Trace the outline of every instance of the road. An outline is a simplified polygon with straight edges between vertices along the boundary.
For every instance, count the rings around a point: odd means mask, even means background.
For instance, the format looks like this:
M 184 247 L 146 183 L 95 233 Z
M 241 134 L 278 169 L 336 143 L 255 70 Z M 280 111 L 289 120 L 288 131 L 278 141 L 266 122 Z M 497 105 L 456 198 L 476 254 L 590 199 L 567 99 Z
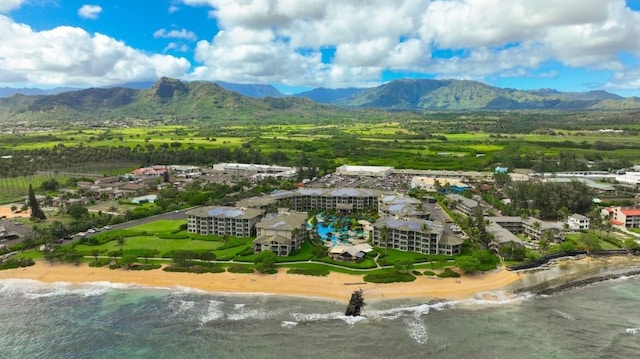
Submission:
M 164 219 L 168 220 L 172 220 L 187 219 L 186 212 L 194 208 L 188 208 L 184 209 L 143 218 L 122 223 L 111 226 L 111 229 L 125 229 L 144 224 L 150 223 L 155 221 Z

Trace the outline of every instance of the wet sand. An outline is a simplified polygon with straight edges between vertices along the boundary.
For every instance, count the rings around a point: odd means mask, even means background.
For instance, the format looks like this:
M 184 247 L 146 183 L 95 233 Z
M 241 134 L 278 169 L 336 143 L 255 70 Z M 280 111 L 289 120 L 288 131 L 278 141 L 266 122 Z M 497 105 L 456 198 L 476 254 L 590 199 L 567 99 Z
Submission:
M 51 265 L 45 262 L 37 262 L 35 266 L 0 271 L 0 279 L 30 279 L 48 283 L 62 282 L 77 283 L 106 282 L 170 288 L 187 287 L 214 293 L 253 293 L 320 298 L 346 303 L 354 290 L 362 289 L 366 300 L 393 299 L 422 299 L 426 300 L 445 299 L 457 300 L 474 297 L 491 298 L 487 293 L 506 290 L 522 279 L 520 275 L 503 269 L 498 269 L 490 273 L 471 275 L 464 275 L 460 278 L 448 278 L 444 279 L 422 276 L 409 283 L 395 283 L 385 284 L 365 283 L 360 275 L 353 275 L 331 272 L 327 277 L 321 277 L 287 274 L 286 269 L 282 269 L 276 274 L 270 275 L 266 274 L 210 273 L 201 274 L 166 272 L 161 270 L 135 271 L 121 269 L 113 270 L 106 268 L 92 268 L 85 264 L 79 266 L 59 264 Z

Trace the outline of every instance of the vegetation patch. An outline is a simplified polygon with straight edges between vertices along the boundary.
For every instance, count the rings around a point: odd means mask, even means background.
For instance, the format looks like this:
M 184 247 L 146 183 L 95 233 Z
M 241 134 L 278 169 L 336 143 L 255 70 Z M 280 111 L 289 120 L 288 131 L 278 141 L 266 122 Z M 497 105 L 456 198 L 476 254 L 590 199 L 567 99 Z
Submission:
M 445 268 L 444 271 L 436 275 L 439 277 L 442 278 L 459 278 L 460 276 L 460 274 L 454 271 L 450 268 Z
M 233 273 L 238 273 L 249 274 L 254 273 L 254 269 L 253 266 L 249 265 L 236 264 L 236 265 L 229 266 L 227 269 L 228 272 Z
M 424 270 L 423 275 L 428 276 L 436 276 L 436 273 L 432 271 L 427 271 L 429 270 L 425 271 Z
M 309 275 L 310 276 L 328 276 L 330 272 L 329 268 L 323 267 L 325 268 L 291 268 L 286 272 L 289 274 Z
M 383 283 L 404 282 L 410 282 L 415 281 L 416 277 L 408 273 L 390 272 L 374 274 L 368 274 L 363 277 L 364 281 L 374 283 Z
M 14 258 L 10 258 L 5 261 L 1 264 L 0 265 L 0 270 L 9 269 L 13 269 L 23 267 L 31 266 L 35 264 L 33 260 L 29 258 L 19 259 Z

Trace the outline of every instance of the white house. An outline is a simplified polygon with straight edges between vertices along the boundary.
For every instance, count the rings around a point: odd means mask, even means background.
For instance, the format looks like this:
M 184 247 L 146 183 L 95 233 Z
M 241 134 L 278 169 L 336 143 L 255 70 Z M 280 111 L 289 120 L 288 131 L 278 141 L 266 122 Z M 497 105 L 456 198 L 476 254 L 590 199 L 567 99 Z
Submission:
M 585 216 L 580 214 L 575 213 L 568 217 L 567 222 L 568 225 L 571 230 L 584 230 L 589 228 L 590 224 L 590 220 L 589 218 Z

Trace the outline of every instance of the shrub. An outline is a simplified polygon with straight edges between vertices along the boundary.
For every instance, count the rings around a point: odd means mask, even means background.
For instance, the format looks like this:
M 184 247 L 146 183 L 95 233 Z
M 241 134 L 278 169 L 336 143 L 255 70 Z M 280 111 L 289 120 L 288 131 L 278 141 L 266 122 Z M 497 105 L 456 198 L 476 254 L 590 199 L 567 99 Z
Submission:
M 328 268 L 321 267 L 323 268 L 291 268 L 286 272 L 289 274 L 309 275 L 310 276 L 325 276 L 329 275 L 330 272 Z
M 422 273 L 426 276 L 435 276 L 436 274 L 435 272 L 431 271 L 427 271 L 429 270 L 425 271 Z
M 415 281 L 416 277 L 408 273 L 388 272 L 390 273 L 371 274 L 365 275 L 363 279 L 365 282 L 378 283 L 382 283 L 405 282 L 410 282 Z
M 129 269 L 134 270 L 150 270 L 162 268 L 160 264 L 137 264 L 135 265 L 134 265 Z
M 107 259 L 98 259 L 98 261 L 94 261 L 89 263 L 89 267 L 102 267 L 109 264 L 111 260 Z
M 454 271 L 450 268 L 445 268 L 444 271 L 436 275 L 439 277 L 442 278 L 456 278 L 460 277 L 460 274 Z
M 254 268 L 252 266 L 244 265 L 233 265 L 229 267 L 228 266 L 227 271 L 231 273 L 247 273 L 249 274 L 254 272 Z
M 21 267 L 25 267 L 34 265 L 35 263 L 32 258 L 18 259 L 13 258 L 6 260 L 4 263 L 0 264 L 0 270 L 7 269 L 13 269 Z

